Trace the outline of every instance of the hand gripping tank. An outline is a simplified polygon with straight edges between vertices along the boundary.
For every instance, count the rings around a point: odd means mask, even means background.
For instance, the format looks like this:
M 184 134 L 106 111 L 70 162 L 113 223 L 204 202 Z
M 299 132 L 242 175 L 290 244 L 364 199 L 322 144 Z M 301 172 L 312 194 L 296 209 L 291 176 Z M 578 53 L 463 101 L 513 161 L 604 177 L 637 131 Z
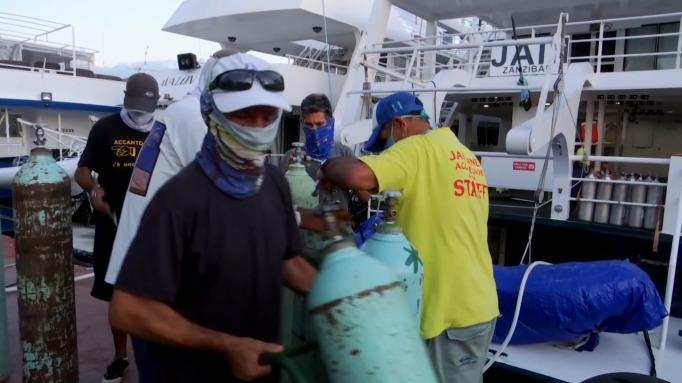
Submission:
M 319 272 L 307 300 L 307 305 L 331 383 L 436 383 L 437 379 L 432 367 L 425 345 L 406 300 L 402 285 L 393 270 L 381 261 L 368 256 L 342 235 L 332 213 L 336 207 L 322 204 L 327 227 L 325 237 L 329 240 Z
M 397 275 L 401 283 L 416 325 L 420 328 L 422 289 L 424 270 L 422 261 L 418 252 L 402 233 L 402 229 L 395 221 L 397 214 L 395 208 L 397 198 L 401 196 L 400 192 L 394 191 L 386 191 L 384 195 L 387 205 L 385 216 L 385 221 L 377 226 L 373 235 L 360 249 L 372 257 L 380 260 L 389 266 Z

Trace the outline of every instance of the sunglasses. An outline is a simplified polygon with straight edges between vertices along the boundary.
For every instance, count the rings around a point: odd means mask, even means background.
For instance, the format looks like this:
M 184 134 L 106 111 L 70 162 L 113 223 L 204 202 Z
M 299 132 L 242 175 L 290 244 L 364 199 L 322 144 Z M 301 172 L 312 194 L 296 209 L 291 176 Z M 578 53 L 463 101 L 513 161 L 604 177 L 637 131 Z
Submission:
M 275 92 L 284 92 L 284 78 L 277 72 L 268 70 L 262 71 L 257 71 L 246 69 L 237 69 L 228 71 L 220 74 L 211 81 L 209 85 L 209 92 L 218 89 L 234 92 L 250 90 L 256 80 L 266 91 Z

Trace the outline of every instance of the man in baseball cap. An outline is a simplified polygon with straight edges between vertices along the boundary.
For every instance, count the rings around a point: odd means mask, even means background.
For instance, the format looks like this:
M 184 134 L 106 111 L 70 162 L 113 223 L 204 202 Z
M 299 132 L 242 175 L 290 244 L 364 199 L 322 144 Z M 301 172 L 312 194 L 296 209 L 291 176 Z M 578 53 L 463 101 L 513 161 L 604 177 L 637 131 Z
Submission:
M 265 161 L 266 152 L 276 139 L 282 114 L 292 109 L 284 96 L 284 78 L 266 62 L 251 55 L 238 53 L 211 63 L 210 72 L 200 99 L 200 110 L 208 130 L 196 159 L 163 185 L 149 202 L 116 280 L 110 316 L 113 325 L 141 338 L 157 342 L 159 381 L 168 383 L 249 381 L 262 377 L 259 382 L 278 382 L 278 374 L 270 374 L 270 367 L 258 365 L 258 356 L 263 353 L 280 351 L 280 312 L 283 284 L 301 295 L 307 295 L 317 271 L 301 258 L 302 244 L 288 184 L 280 170 Z
M 96 226 L 93 250 L 93 267 L 95 276 L 91 294 L 94 298 L 110 302 L 114 288 L 112 284 L 105 282 L 105 276 L 110 260 L 118 222 L 122 214 L 125 195 L 133 173 L 133 168 L 138 154 L 152 127 L 156 124 L 155 117 L 156 104 L 159 98 L 159 88 L 155 79 L 148 74 L 138 73 L 128 78 L 124 99 L 124 107 L 117 113 L 102 118 L 95 123 L 89 134 L 86 146 L 79 160 L 78 167 L 75 173 L 75 181 L 87 192 L 94 212 L 92 221 Z M 129 365 L 127 354 L 127 334 L 112 327 L 115 352 L 115 358 L 107 368 L 102 380 L 103 383 L 120 383 Z M 96 182 L 91 173 L 95 172 L 99 175 Z
M 459 141 L 449 128 L 434 129 L 419 99 L 410 93 L 402 92 L 387 96 L 378 103 L 375 110 L 375 128 L 365 146 L 366 151 L 380 154 L 353 159 L 343 158 L 330 159 L 322 165 L 322 173 L 326 182 L 341 188 L 377 192 L 391 190 L 400 191 L 402 195 L 397 204 L 397 221 L 407 238 L 418 250 L 424 265 L 424 279 L 421 324 L 421 332 L 427 343 L 435 367 L 442 383 L 471 383 L 482 382 L 482 374 L 497 318 L 499 314 L 496 288 L 487 241 L 488 197 L 486 180 L 479 162 L 470 150 Z

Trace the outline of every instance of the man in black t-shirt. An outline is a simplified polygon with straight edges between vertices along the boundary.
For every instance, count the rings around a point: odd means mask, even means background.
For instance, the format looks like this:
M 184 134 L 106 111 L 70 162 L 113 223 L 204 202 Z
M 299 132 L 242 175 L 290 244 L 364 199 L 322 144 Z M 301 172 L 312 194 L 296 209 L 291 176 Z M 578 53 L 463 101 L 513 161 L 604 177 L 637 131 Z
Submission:
M 96 226 L 93 253 L 94 282 L 91 294 L 95 298 L 109 302 L 113 293 L 113 286 L 104 281 L 116 233 L 116 225 L 121 213 L 125 196 L 131 177 L 137 155 L 155 121 L 156 104 L 159 98 L 159 89 L 156 80 L 148 74 L 138 73 L 128 78 L 124 99 L 124 106 L 119 114 L 110 115 L 99 120 L 91 129 L 86 146 L 79 161 L 75 176 L 76 182 L 87 192 L 94 210 L 93 221 Z M 127 354 L 127 334 L 112 328 L 115 351 L 115 357 L 103 376 L 102 383 L 121 383 L 123 375 L 129 365 Z M 92 172 L 98 173 L 97 181 L 92 177 Z
M 315 269 L 302 259 L 300 236 L 287 180 L 279 170 L 265 161 L 266 151 L 276 139 L 283 111 L 292 110 L 284 97 L 284 80 L 268 63 L 251 55 L 239 53 L 219 60 L 214 64 L 201 99 L 201 112 L 208 127 L 208 132 L 197 158 L 160 188 L 147 207 L 118 276 L 110 309 L 111 325 L 154 343 L 158 353 L 159 383 L 233 383 L 245 381 L 278 382 L 278 373 L 258 364 L 258 358 L 262 353 L 279 351 L 281 294 L 283 285 L 306 296 L 316 275 Z

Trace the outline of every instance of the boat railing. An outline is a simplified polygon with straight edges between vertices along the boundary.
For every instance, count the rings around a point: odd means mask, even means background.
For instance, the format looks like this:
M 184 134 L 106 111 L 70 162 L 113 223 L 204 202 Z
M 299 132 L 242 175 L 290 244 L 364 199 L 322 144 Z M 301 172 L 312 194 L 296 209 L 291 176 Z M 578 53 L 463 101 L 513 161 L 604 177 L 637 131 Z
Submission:
M 611 72 L 674 69 L 682 69 L 682 12 L 676 13 L 588 21 L 568 22 L 566 26 L 567 36 L 576 33 L 594 33 L 596 37 L 588 39 L 570 40 L 567 53 L 567 62 L 589 62 L 594 65 L 596 73 Z M 380 43 L 374 45 L 375 49 L 393 47 L 397 44 L 421 46 L 428 44 L 442 46 L 436 51 L 440 58 L 447 57 L 444 61 L 453 64 L 437 66 L 436 71 L 456 68 L 473 71 L 477 77 L 486 77 L 490 75 L 488 70 L 491 60 L 491 48 L 479 52 L 459 45 L 498 40 L 512 40 L 512 28 L 506 28 L 491 30 L 479 30 L 476 25 L 465 33 L 430 36 L 419 36 L 413 39 Z M 637 34 L 628 35 L 624 26 L 636 21 L 638 26 L 663 20 L 670 22 L 680 22 L 679 28 L 663 33 Z M 525 37 L 518 39 L 526 46 L 529 40 L 556 31 L 558 24 L 516 27 L 516 35 Z M 610 54 L 606 48 L 592 48 L 594 54 L 584 55 L 572 51 L 572 43 L 587 43 L 597 47 L 604 47 L 604 43 L 616 42 L 616 53 Z M 626 45 L 630 42 L 647 40 L 659 42 L 648 48 L 643 48 L 638 52 L 626 53 Z M 390 60 L 392 53 L 387 53 L 387 68 L 394 71 L 404 71 L 408 64 L 403 60 Z M 478 67 L 462 66 L 463 62 L 471 63 L 477 60 L 481 56 Z M 611 31 L 622 31 L 616 37 L 606 37 L 605 34 Z M 427 77 L 433 68 L 425 68 Z M 668 40 L 665 46 L 659 43 L 664 39 Z M 417 74 L 417 78 L 424 78 L 424 74 Z
M 284 55 L 288 58 L 288 64 L 294 65 L 317 70 L 334 74 L 343 75 L 348 71 L 348 66 L 341 65 L 319 60 L 287 54 L 288 55 Z
M 31 122 L 18 118 L 17 121 L 21 124 L 34 130 L 40 127 L 43 130 L 45 137 L 53 140 L 58 143 L 59 155 L 58 160 L 62 160 L 80 156 L 84 149 L 87 142 L 87 137 L 78 136 L 65 133 L 52 129 L 48 128 L 46 124 L 36 123 Z M 31 136 L 25 131 L 21 134 L 26 137 Z
M 72 61 L 71 66 L 76 67 L 79 55 L 86 55 L 90 62 L 97 51 L 76 46 L 75 41 L 75 29 L 73 25 L 60 23 L 42 19 L 18 15 L 4 12 L 0 12 L 0 30 L 3 40 L 9 41 L 19 44 L 33 47 L 63 56 L 70 55 Z M 63 30 L 68 30 L 71 32 L 70 43 L 60 43 L 48 40 L 48 36 Z M 76 71 L 72 71 L 71 75 L 76 77 Z

